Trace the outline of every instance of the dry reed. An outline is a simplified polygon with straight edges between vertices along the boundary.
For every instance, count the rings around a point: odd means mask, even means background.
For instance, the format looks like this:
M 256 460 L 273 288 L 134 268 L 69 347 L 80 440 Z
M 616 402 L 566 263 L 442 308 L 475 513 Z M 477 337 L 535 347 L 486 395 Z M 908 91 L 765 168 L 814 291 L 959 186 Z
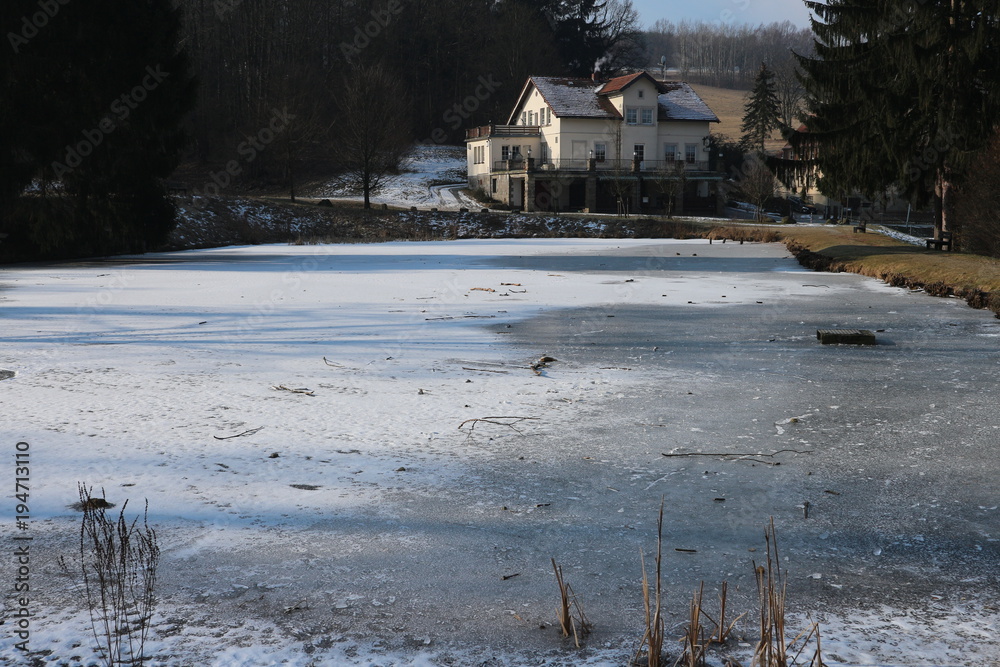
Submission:
M 593 626 L 587 618 L 577 597 L 568 583 L 564 579 L 561 566 L 558 565 L 553 557 L 552 563 L 560 593 L 560 605 L 557 611 L 557 615 L 562 633 L 564 638 L 573 637 L 576 647 L 580 648 L 580 639 L 588 634 Z M 576 617 L 573 616 L 573 609 L 576 609 Z
M 643 664 L 638 660 L 644 646 L 647 650 L 647 656 L 646 663 L 647 667 L 659 667 L 663 664 L 662 649 L 664 641 L 665 625 L 662 613 L 663 592 L 662 587 L 662 541 L 663 509 L 664 503 L 662 498 L 658 516 L 657 552 L 655 562 L 655 584 L 651 587 L 646 569 L 644 554 L 640 551 L 643 575 L 643 583 L 642 587 L 645 613 L 645 632 L 634 660 L 635 664 Z

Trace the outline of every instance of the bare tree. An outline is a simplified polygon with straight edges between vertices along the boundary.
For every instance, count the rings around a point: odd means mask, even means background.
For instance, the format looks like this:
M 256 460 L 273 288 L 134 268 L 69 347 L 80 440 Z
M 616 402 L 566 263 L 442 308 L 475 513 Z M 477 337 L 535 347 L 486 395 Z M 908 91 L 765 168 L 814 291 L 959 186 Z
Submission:
M 612 121 L 607 124 L 605 131 L 605 137 L 611 140 L 613 158 L 611 162 L 611 168 L 608 172 L 609 176 L 605 181 L 609 191 L 616 201 L 616 211 L 619 216 L 629 217 L 629 211 L 634 189 L 638 185 L 635 176 L 632 172 L 632 160 L 623 156 L 623 135 L 621 122 Z
M 722 22 L 711 23 L 682 21 L 676 24 L 661 18 L 645 33 L 647 46 L 645 57 L 647 64 L 658 63 L 663 55 L 667 56 L 669 66 L 679 69 L 681 78 L 693 82 L 738 89 L 747 89 L 751 85 L 759 63 L 765 62 L 774 70 L 784 70 L 784 63 L 793 61 L 792 51 L 801 54 L 812 53 L 812 30 L 797 27 L 787 21 L 756 26 Z
M 606 52 L 600 64 L 602 70 L 612 72 L 627 67 L 642 66 L 644 56 L 644 34 L 638 30 L 639 16 L 631 0 L 611 0 L 602 6 L 599 20 L 605 27 Z
M 338 161 L 348 182 L 362 192 L 365 209 L 370 208 L 370 196 L 381 188 L 397 174 L 403 159 L 411 145 L 412 139 L 406 121 L 409 106 L 401 82 L 380 63 L 369 65 L 358 65 L 345 76 L 340 104 L 340 127 L 338 132 L 337 151 Z
M 681 161 L 676 161 L 672 163 L 665 162 L 660 165 L 654 173 L 653 179 L 658 191 L 663 196 L 664 214 L 671 219 L 676 211 L 677 200 L 683 195 L 686 183 L 685 163 Z
M 745 158 L 735 181 L 729 185 L 727 196 L 751 204 L 755 207 L 757 221 L 765 221 L 764 207 L 768 199 L 773 196 L 776 189 L 777 182 L 773 173 L 767 165 L 763 156 L 759 153 L 750 153 Z
M 775 74 L 774 83 L 779 105 L 779 114 L 781 121 L 785 127 L 795 129 L 796 121 L 802 114 L 805 92 L 797 76 L 795 64 L 789 59 L 771 68 Z

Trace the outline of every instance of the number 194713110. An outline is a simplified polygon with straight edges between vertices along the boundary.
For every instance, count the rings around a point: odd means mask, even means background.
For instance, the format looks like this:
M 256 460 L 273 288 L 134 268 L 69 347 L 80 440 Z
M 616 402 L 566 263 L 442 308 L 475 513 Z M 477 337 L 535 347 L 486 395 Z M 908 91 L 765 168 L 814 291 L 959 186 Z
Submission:
M 30 493 L 30 445 L 26 442 L 18 442 L 15 447 L 15 492 L 14 496 L 17 501 L 15 509 L 18 528 L 26 529 L 26 522 L 31 518 L 28 504 Z

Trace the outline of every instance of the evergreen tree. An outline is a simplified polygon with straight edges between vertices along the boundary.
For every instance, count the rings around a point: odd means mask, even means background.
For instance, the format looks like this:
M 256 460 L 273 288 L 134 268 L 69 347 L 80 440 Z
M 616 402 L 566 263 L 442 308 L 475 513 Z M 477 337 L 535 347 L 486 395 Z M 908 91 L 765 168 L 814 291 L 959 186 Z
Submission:
M 638 15 L 633 8 L 631 0 L 530 0 L 536 3 L 551 28 L 553 42 L 560 56 L 562 66 L 571 76 L 590 76 L 597 68 L 609 72 L 623 66 L 633 66 L 641 64 L 641 33 L 638 23 Z
M 4 147 L 4 161 L 19 168 L 2 175 L 5 230 L 26 255 L 102 254 L 143 250 L 164 240 L 174 221 L 174 212 L 160 182 L 175 169 L 185 138 L 181 122 L 194 103 L 194 84 L 185 54 L 178 49 L 180 18 L 171 0 L 92 0 L 86 3 L 53 3 L 48 20 L 34 19 L 36 29 L 7 34 L 14 57 L 6 72 L 0 107 L 9 110 L 0 121 L 0 133 L 14 134 L 14 143 Z M 14 0 L 22 16 L 37 17 L 39 4 Z M 24 189 L 33 181 L 40 183 L 40 196 L 24 197 Z
M 765 151 L 765 143 L 771 136 L 773 132 L 781 126 L 780 113 L 780 105 L 774 80 L 774 73 L 770 71 L 766 64 L 762 64 L 744 108 L 744 114 L 741 129 L 742 134 L 741 143 L 745 151 L 756 151 L 762 155 Z
M 859 193 L 875 200 L 890 189 L 905 196 L 917 207 L 932 203 L 936 214 L 936 235 L 955 228 L 951 213 L 956 186 L 961 182 L 971 157 L 985 145 L 1000 118 L 1000 11 L 995 0 L 832 0 L 806 3 L 818 18 L 813 20 L 816 57 L 799 59 L 805 86 L 811 99 L 806 132 L 791 136 L 799 157 L 809 158 L 797 164 L 799 168 L 816 168 L 820 174 L 820 188 L 829 193 Z

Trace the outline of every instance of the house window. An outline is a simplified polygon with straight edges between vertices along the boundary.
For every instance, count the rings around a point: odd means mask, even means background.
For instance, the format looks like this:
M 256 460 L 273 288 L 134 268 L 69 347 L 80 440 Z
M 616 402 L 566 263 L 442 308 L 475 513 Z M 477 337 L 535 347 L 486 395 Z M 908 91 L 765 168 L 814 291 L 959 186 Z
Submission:
M 697 160 L 697 144 L 685 144 L 685 161 L 689 164 L 694 164 Z
M 635 144 L 634 146 L 633 157 L 641 162 L 644 161 L 644 144 Z
M 527 125 L 527 112 L 522 112 L 521 117 L 521 124 L 523 125 Z
M 637 125 L 637 108 L 626 108 L 626 123 L 630 125 Z
M 644 91 L 640 89 L 640 90 L 636 91 L 638 92 L 638 98 L 642 99 L 644 96 Z
M 594 157 L 597 162 L 604 162 L 606 159 L 606 153 L 607 147 L 605 143 L 595 143 L 594 152 Z
M 492 194 L 497 192 L 497 180 L 498 179 L 495 178 L 491 179 Z
M 549 160 L 549 148 L 547 143 L 541 141 L 540 148 L 540 159 L 542 163 L 547 163 Z
M 671 162 L 676 161 L 677 157 L 677 144 L 672 143 L 664 144 L 664 160 L 667 162 Z
M 650 108 L 641 108 L 641 123 L 644 125 L 651 125 L 653 122 L 653 110 Z
M 511 151 L 511 159 L 519 160 L 522 159 L 521 153 L 519 145 L 513 145 Z
M 506 160 L 510 159 L 510 147 L 507 145 L 501 145 L 501 160 L 507 161 Z

